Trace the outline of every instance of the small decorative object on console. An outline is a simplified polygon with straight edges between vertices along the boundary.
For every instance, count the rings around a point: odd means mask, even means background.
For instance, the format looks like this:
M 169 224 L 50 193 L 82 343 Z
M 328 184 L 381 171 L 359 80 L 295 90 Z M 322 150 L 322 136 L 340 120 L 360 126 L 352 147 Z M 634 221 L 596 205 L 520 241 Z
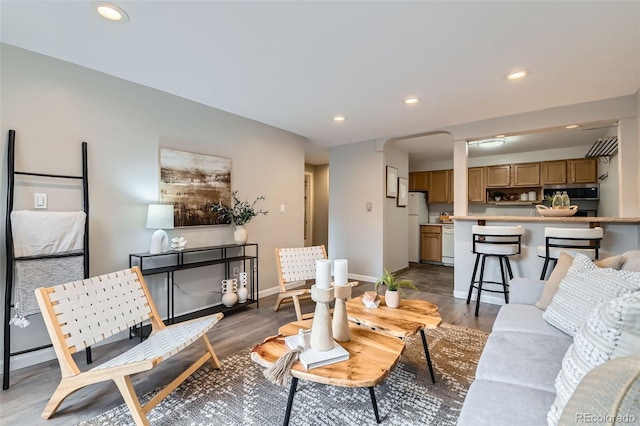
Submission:
M 221 300 L 223 304 L 227 307 L 231 307 L 235 305 L 238 301 L 238 295 L 236 294 L 237 288 L 237 279 L 229 279 L 227 280 L 222 280 L 222 287 L 221 285 L 222 292 L 222 296 Z
M 187 247 L 186 246 L 187 240 L 183 237 L 178 237 L 171 239 L 171 248 L 176 251 L 178 251 L 182 250 Z
M 363 295 L 363 296 L 362 300 L 364 305 L 368 308 L 378 308 L 380 301 L 377 292 L 373 291 L 366 291 Z

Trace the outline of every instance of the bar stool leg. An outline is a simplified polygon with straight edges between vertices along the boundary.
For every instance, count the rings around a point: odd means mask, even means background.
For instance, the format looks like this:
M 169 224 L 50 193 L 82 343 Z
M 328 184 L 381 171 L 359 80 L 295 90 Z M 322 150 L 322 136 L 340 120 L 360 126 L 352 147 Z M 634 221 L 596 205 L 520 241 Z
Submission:
M 510 280 L 513 279 L 513 274 L 509 259 L 508 255 L 506 258 L 505 256 L 505 262 L 507 266 L 507 269 L 509 274 L 509 278 Z
M 472 293 L 475 283 L 475 278 L 481 254 L 477 254 L 473 271 L 467 299 L 467 304 L 470 304 Z
M 540 278 L 540 280 L 544 280 L 545 278 L 547 269 L 549 262 L 550 259 L 547 257 L 545 257 L 545 259 L 542 271 Z
M 476 305 L 475 314 L 476 318 L 478 316 L 480 299 L 481 297 L 482 285 L 484 274 L 486 256 L 481 254 L 482 258 L 480 273 L 480 277 L 478 283 L 478 288 Z
M 505 263 L 509 261 L 506 257 L 502 256 L 498 256 L 501 274 L 501 278 L 503 289 L 505 299 L 505 303 L 508 303 L 508 297 L 507 282 L 506 273 L 505 269 L 503 265 L 503 260 Z

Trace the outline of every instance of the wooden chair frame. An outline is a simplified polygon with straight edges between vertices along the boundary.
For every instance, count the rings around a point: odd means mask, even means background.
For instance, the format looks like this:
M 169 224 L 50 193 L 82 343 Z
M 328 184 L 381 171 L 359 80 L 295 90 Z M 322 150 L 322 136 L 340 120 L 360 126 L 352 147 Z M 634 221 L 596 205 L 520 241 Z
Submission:
M 222 317 L 220 313 L 169 326 L 165 325 L 159 316 L 139 267 L 129 269 L 79 281 L 35 290 L 36 296 L 61 369 L 61 381 L 41 415 L 46 419 L 52 417 L 64 399 L 72 393 L 88 385 L 108 380 L 115 382 L 137 425 L 150 425 L 145 415 L 160 402 L 203 364 L 210 360 L 215 369 L 219 369 L 221 365 L 206 334 Z M 204 354 L 142 407 L 132 385 L 130 375 L 151 369 L 196 341 L 203 345 Z M 115 358 L 82 373 L 71 356 L 74 353 L 140 323 L 149 320 L 153 330 L 147 340 Z
M 303 314 L 300 305 L 300 299 L 310 298 L 310 288 L 303 288 L 287 289 L 287 284 L 315 280 L 316 276 L 315 264 L 316 260 L 327 259 L 326 249 L 324 245 L 316 246 L 296 248 L 275 248 L 275 254 L 280 292 L 277 298 L 274 311 L 278 311 L 281 304 L 290 302 L 293 303 L 296 315 L 298 321 L 311 318 L 313 317 L 313 312 Z

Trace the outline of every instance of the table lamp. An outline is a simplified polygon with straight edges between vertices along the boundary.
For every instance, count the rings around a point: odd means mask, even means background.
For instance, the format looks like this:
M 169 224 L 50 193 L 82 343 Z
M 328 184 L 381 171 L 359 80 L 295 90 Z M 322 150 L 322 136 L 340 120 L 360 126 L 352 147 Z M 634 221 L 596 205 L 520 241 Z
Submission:
M 151 239 L 150 254 L 156 254 L 166 252 L 169 247 L 168 237 L 166 233 L 162 228 L 169 229 L 174 229 L 174 217 L 173 215 L 174 209 L 173 205 L 163 204 L 150 204 L 148 207 L 148 211 L 146 228 L 156 229 Z

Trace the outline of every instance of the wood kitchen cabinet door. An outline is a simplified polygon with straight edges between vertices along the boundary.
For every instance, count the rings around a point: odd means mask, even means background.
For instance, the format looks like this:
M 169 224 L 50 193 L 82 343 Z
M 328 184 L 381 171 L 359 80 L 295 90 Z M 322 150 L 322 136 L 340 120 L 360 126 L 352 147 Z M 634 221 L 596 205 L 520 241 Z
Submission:
M 428 184 L 428 180 L 429 172 L 425 171 L 419 172 L 413 172 L 409 173 L 409 190 L 416 191 L 428 191 L 429 189 Z
M 569 170 L 569 183 L 593 183 L 597 182 L 597 158 L 585 158 L 583 159 L 578 159 L 568 160 Z
M 563 184 L 567 183 L 567 160 L 560 160 L 558 161 L 548 161 L 541 163 L 542 167 L 542 184 Z
M 442 262 L 442 245 L 441 226 L 421 226 L 421 233 L 420 256 L 420 261 L 425 261 Z
M 440 170 L 438 171 L 429 171 L 429 186 L 428 199 L 429 203 L 453 203 L 453 170 Z
M 498 165 L 494 166 L 490 166 L 486 167 L 486 187 L 506 187 L 510 186 L 511 180 L 511 165 Z
M 539 161 L 534 163 L 528 163 L 514 164 L 512 165 L 513 175 L 512 182 L 512 186 L 540 186 L 540 165 Z
M 468 201 L 471 202 L 486 203 L 486 190 L 484 181 L 485 173 L 485 167 L 479 167 L 475 168 L 468 168 Z

